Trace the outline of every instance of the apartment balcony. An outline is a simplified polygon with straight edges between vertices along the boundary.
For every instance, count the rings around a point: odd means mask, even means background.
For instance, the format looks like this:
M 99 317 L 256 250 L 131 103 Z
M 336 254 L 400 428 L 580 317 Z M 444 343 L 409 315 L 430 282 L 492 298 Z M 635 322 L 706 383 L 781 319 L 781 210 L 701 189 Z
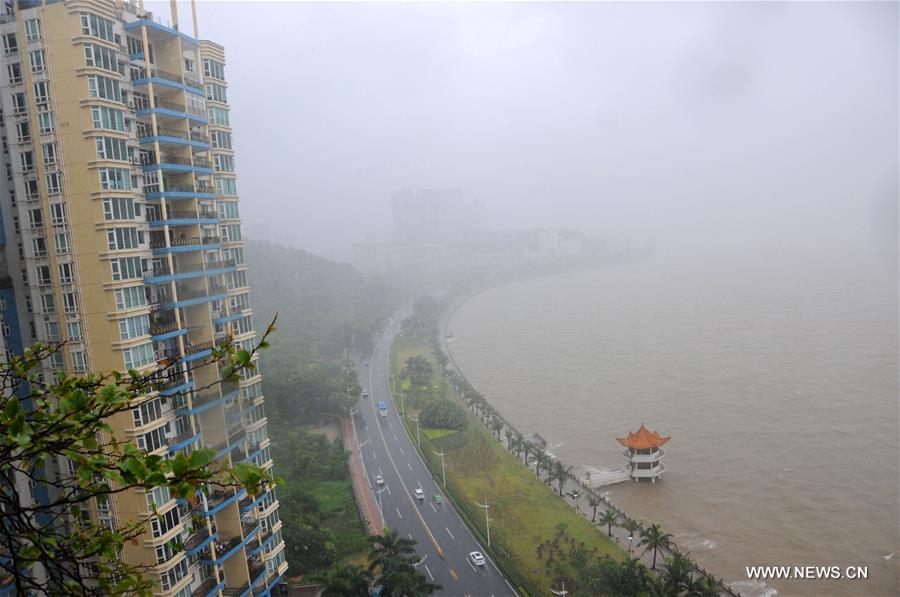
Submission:
M 211 593 L 216 589 L 217 585 L 214 575 L 205 580 L 197 587 L 192 591 L 191 596 L 194 597 L 205 597 Z
M 144 153 L 141 158 L 141 163 L 143 172 L 165 171 L 168 172 L 192 172 L 203 175 L 209 175 L 213 172 L 211 163 L 208 159 L 199 157 L 189 158 L 165 153 L 157 157 L 151 154 Z M 168 184 L 165 190 L 169 190 Z
M 169 199 L 195 198 L 200 199 L 207 199 L 211 200 L 215 198 L 215 190 L 213 186 L 208 183 L 198 181 L 193 184 L 177 183 L 168 183 L 162 191 L 158 185 L 149 185 L 145 187 L 145 196 L 147 200 L 151 201 L 162 198 Z
M 188 132 L 175 128 L 157 126 L 157 135 L 153 136 L 152 131 L 149 127 L 144 127 L 138 134 L 140 145 L 152 144 L 157 142 L 164 146 L 189 146 L 193 149 L 199 151 L 208 151 L 211 147 L 208 135 L 199 131 L 192 131 Z
M 169 242 L 167 247 L 165 240 L 151 240 L 150 245 L 151 250 L 156 254 L 177 253 L 195 251 L 201 251 L 211 249 L 216 249 L 221 247 L 221 238 L 217 236 L 207 236 L 203 237 L 193 236 L 189 237 L 170 238 Z
M 236 397 L 237 391 L 226 394 L 223 387 L 223 393 L 220 394 L 218 390 L 212 389 L 201 392 L 195 392 L 191 399 L 191 407 L 187 408 L 187 401 L 183 395 L 176 405 L 176 415 L 182 416 L 199 414 Z
M 142 99 L 135 102 L 135 115 L 141 118 L 148 117 L 153 114 L 156 114 L 158 119 L 166 118 L 170 118 L 179 120 L 184 119 L 190 120 L 202 124 L 208 124 L 207 114 L 188 108 L 182 103 L 172 101 L 164 99 L 156 99 L 153 108 L 150 107 L 149 100 Z
M 249 564 L 250 586 L 255 587 L 267 577 L 265 563 L 260 562 L 258 563 Z
M 182 89 L 189 92 L 200 95 L 205 97 L 202 82 L 195 78 L 183 76 L 179 74 L 166 71 L 154 67 L 150 69 L 149 75 L 144 69 L 141 69 L 136 78 L 132 78 L 132 84 L 136 87 L 147 85 L 152 82 L 153 84 L 174 89 Z M 131 23 L 126 23 L 126 31 L 128 27 Z
M 144 283 L 149 284 L 156 284 L 191 279 L 201 277 L 221 275 L 236 270 L 235 260 L 216 260 L 200 264 L 194 263 L 183 265 L 176 261 L 174 270 L 165 263 L 144 272 Z

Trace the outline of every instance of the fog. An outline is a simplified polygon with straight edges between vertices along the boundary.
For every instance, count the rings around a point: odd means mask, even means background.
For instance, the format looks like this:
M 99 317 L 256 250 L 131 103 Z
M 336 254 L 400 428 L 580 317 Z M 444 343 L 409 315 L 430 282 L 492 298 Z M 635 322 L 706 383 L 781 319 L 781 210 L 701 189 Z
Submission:
M 390 237 L 390 195 L 398 189 L 455 187 L 484 204 L 492 228 L 572 227 L 590 234 L 653 239 L 658 246 L 713 247 L 719 245 L 830 247 L 865 244 L 892 255 L 896 252 L 898 173 L 898 9 L 897 3 L 528 3 L 516 4 L 199 3 L 200 36 L 225 45 L 243 218 L 250 237 L 266 237 L 343 260 L 352 242 Z

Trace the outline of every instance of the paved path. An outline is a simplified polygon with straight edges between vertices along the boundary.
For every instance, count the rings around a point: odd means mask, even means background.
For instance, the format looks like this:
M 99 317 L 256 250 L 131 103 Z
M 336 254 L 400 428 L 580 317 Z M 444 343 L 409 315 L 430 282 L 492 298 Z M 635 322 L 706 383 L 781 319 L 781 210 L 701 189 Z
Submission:
M 360 453 L 351 415 L 344 415 L 340 419 L 344 448 L 350 453 L 349 460 L 349 466 L 353 491 L 357 504 L 368 534 L 373 535 L 381 535 L 385 526 L 382 517 L 369 486 Z

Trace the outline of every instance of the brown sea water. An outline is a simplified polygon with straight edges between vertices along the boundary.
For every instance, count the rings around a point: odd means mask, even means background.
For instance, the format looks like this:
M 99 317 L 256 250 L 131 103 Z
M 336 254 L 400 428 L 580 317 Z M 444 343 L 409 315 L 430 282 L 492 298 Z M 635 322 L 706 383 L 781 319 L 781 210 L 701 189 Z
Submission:
M 563 443 L 552 451 L 570 464 L 617 468 L 624 463 L 616 438 L 641 425 L 673 437 L 666 447 L 668 471 L 657 484 L 629 483 L 608 487 L 611 499 L 633 515 L 662 523 L 695 558 L 746 594 L 813 595 L 897 595 L 900 533 L 898 414 L 898 308 L 896 263 L 863 256 L 774 256 L 654 257 L 631 264 L 526 280 L 479 293 L 459 307 L 449 324 L 449 347 L 463 372 L 500 412 L 523 432 L 539 431 L 552 443 Z M 747 580 L 744 566 L 759 565 L 868 566 L 868 580 Z

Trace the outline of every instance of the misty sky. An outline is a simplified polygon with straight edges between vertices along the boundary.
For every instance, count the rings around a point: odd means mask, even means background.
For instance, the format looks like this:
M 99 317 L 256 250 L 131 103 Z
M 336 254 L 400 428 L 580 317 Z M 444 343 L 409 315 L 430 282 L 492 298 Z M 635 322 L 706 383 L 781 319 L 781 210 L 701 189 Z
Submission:
M 266 223 L 273 239 L 339 258 L 348 256 L 351 242 L 390 237 L 390 193 L 401 188 L 457 187 L 485 204 L 491 227 L 568 226 L 599 234 L 692 243 L 805 241 L 833 246 L 858 238 L 870 243 L 896 242 L 898 181 L 898 5 L 894 3 L 604 3 L 440 4 L 200 2 L 200 36 L 225 44 L 243 217 L 251 237 Z

